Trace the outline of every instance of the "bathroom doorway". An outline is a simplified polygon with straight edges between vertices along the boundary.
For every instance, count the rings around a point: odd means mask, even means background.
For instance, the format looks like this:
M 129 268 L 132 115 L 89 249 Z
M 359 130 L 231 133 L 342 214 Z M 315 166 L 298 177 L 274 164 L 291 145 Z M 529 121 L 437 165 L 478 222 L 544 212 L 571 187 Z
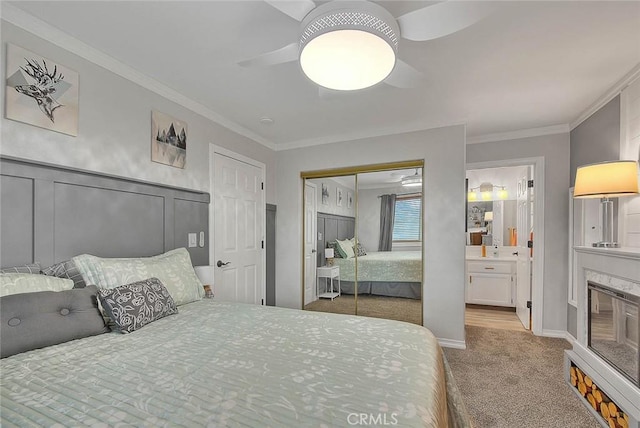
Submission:
M 465 250 L 465 271 L 466 275 L 465 294 L 465 324 L 485 327 L 525 331 L 531 330 L 539 336 L 542 332 L 543 225 L 543 158 L 526 159 L 472 164 L 467 164 L 467 240 Z

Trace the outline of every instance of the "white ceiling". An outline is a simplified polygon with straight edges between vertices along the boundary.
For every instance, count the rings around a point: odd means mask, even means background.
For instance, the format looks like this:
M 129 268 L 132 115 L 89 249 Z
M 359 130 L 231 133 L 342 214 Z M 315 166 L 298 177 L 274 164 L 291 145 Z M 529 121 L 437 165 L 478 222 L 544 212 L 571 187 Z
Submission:
M 469 137 L 570 123 L 640 62 L 640 2 L 579 1 L 559 2 L 498 2 L 498 12 L 483 21 L 450 36 L 427 42 L 400 41 L 399 57 L 426 75 L 423 85 L 414 89 L 399 89 L 383 84 L 361 91 L 320 99 L 317 87 L 303 76 L 296 62 L 265 68 L 241 68 L 237 62 L 297 41 L 299 23 L 261 1 L 139 2 L 75 1 L 65 2 L 12 2 L 19 8 L 200 103 L 229 121 L 279 148 L 283 148 L 465 123 Z M 395 16 L 434 3 L 422 1 L 378 1 Z M 273 118 L 274 124 L 264 125 L 258 121 L 262 117 Z

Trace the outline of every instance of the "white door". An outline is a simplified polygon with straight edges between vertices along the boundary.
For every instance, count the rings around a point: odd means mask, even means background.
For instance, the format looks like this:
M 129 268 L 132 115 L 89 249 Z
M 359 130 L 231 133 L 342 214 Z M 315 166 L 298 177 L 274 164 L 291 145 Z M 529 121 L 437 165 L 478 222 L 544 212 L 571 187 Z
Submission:
M 263 250 L 263 229 L 265 209 L 262 180 L 262 170 L 257 167 L 221 154 L 214 153 L 214 255 L 213 262 L 215 266 L 214 285 L 215 299 L 222 301 L 231 301 L 255 304 L 263 304 L 264 295 Z
M 527 307 L 531 297 L 530 255 L 530 249 L 528 248 L 531 226 L 531 189 L 527 186 L 530 179 L 530 169 L 528 166 L 525 173 L 523 173 L 518 182 L 517 189 L 517 221 L 516 225 L 517 235 L 517 273 L 516 296 L 516 312 L 518 317 L 526 329 L 530 329 L 530 308 Z
M 304 220 L 305 224 L 304 237 L 304 257 L 305 261 L 304 294 L 304 304 L 307 305 L 317 299 L 316 292 L 317 242 L 317 187 L 314 183 L 305 182 L 304 201 Z

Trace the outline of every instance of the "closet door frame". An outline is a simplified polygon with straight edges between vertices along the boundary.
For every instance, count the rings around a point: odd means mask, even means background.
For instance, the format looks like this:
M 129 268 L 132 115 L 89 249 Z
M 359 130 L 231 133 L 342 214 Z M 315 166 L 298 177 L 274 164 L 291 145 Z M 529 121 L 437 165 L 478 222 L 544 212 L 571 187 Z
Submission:
M 357 232 L 358 226 L 358 174 L 385 171 L 403 169 L 422 168 L 424 177 L 424 159 L 418 159 L 404 161 L 385 163 L 354 166 L 310 171 L 302 171 L 300 174 L 300 181 L 303 189 L 307 179 L 328 178 L 346 176 L 354 176 L 356 189 L 354 198 L 355 208 L 355 226 L 354 237 L 358 240 Z M 301 264 L 302 268 L 300 285 L 301 287 L 301 306 L 304 311 L 305 303 L 305 293 L 304 280 L 305 276 L 304 251 L 300 255 L 302 259 Z M 422 279 L 420 325 L 424 324 L 424 274 Z M 357 263 L 356 261 L 355 270 L 356 279 L 355 284 L 355 314 L 357 315 L 358 302 L 357 301 Z M 421 262 L 422 266 L 422 272 L 424 272 L 424 236 L 422 236 Z M 303 215 L 301 241 L 304 249 L 305 223 Z M 422 194 L 423 199 L 422 202 L 424 207 L 424 189 L 425 183 L 423 180 Z M 304 212 L 304 192 L 303 190 L 302 207 L 302 212 Z

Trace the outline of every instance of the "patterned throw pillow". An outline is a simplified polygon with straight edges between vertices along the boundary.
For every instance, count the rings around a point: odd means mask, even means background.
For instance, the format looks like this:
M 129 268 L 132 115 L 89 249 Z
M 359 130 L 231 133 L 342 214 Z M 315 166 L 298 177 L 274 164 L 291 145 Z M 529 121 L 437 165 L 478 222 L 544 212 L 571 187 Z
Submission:
M 74 288 L 83 288 L 87 286 L 80 272 L 72 260 L 68 260 L 53 265 L 41 270 L 44 275 L 70 279 L 74 282 Z
M 354 250 L 358 257 L 367 255 L 366 251 L 364 247 L 361 243 L 358 242 L 355 247 Z
M 130 333 L 152 322 L 169 315 L 176 314 L 178 310 L 174 301 L 164 285 L 155 277 L 110 289 L 99 289 L 98 294 L 102 307 L 119 330 L 123 333 Z
M 41 274 L 41 267 L 39 263 L 35 263 L 31 264 L 26 264 L 21 266 L 11 267 L 4 268 L 0 269 L 0 273 L 18 273 L 37 274 Z

